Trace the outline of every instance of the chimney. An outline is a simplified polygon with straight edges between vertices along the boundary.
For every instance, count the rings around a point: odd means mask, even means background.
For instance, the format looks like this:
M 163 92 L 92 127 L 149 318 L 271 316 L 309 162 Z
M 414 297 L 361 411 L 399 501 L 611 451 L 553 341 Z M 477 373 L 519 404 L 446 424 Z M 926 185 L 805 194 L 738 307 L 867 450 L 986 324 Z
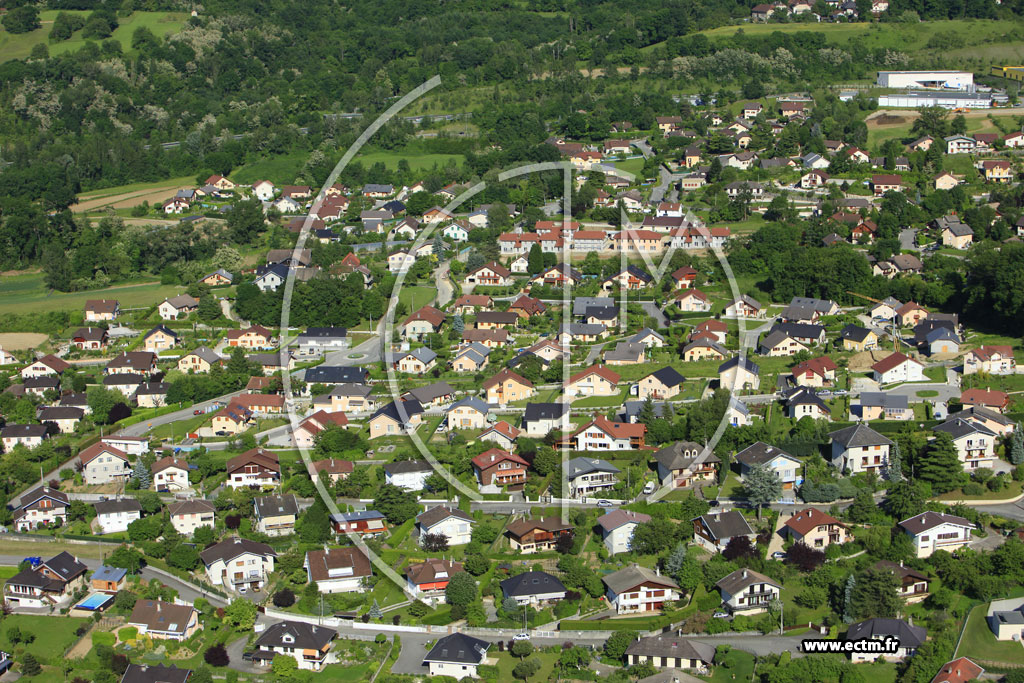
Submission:
M 748 571 L 747 569 L 743 569 L 742 574 L 742 576 L 744 579 L 748 577 Z
M 161 611 L 161 603 L 158 599 L 158 601 L 156 601 L 156 611 L 159 612 Z

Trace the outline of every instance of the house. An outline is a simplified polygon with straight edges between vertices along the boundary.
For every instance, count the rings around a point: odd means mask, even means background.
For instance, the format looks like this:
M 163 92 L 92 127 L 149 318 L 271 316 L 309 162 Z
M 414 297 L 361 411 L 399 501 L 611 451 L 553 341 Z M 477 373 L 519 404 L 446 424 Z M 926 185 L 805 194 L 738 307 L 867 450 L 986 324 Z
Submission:
M 1009 161 L 1001 160 L 987 160 L 982 162 L 982 168 L 986 181 L 1004 184 L 1010 183 L 1013 179 L 1013 174 L 1011 165 Z
M 682 360 L 689 362 L 694 362 L 707 359 L 720 360 L 724 360 L 728 354 L 728 351 L 718 343 L 706 338 L 702 337 L 696 339 L 685 346 L 682 351 Z
M 653 330 L 645 327 L 627 340 L 629 343 L 643 345 L 646 349 L 657 348 L 662 348 L 667 344 L 664 336 Z
M 98 327 L 83 327 L 78 329 L 71 335 L 71 341 L 72 345 L 81 350 L 102 350 L 106 348 L 107 342 L 107 333 L 106 329 Z
M 774 446 L 759 441 L 736 454 L 735 459 L 740 464 L 740 477 L 746 477 L 754 466 L 766 466 L 776 473 L 782 483 L 784 491 L 792 491 L 803 483 L 802 470 L 802 462 L 797 458 Z
M 928 557 L 937 550 L 945 550 L 951 552 L 959 548 L 969 545 L 972 539 L 971 533 L 975 525 L 963 518 L 954 515 L 928 511 L 902 521 L 898 525 L 912 540 L 918 558 Z
M 330 518 L 333 532 L 337 535 L 345 534 L 371 538 L 381 535 L 387 531 L 386 519 L 382 513 L 374 510 L 366 510 L 355 512 L 331 513 Z
M 86 586 L 87 567 L 75 557 L 65 551 L 33 567 L 28 567 L 20 571 L 5 582 L 3 589 L 3 601 L 13 607 L 38 608 L 51 608 L 64 604 L 80 589 Z
M 977 146 L 977 141 L 972 137 L 964 135 L 954 135 L 944 138 L 947 154 L 969 154 L 974 152 Z
M 813 548 L 824 548 L 834 544 L 841 544 L 852 540 L 852 534 L 847 526 L 827 513 L 810 508 L 792 514 L 779 532 L 796 542 L 802 542 Z
M 504 287 L 513 284 L 512 274 L 513 273 L 496 262 L 492 261 L 470 272 L 466 276 L 465 281 L 467 284 Z
M 566 461 L 563 466 L 564 475 L 566 479 L 568 498 L 585 498 L 592 494 L 600 494 L 610 490 L 616 485 L 620 470 L 606 461 L 600 459 L 583 457 L 578 457 Z
M 499 421 L 488 428 L 477 437 L 477 440 L 483 442 L 493 442 L 500 448 L 504 450 L 512 450 L 520 434 L 520 430 L 512 426 L 507 422 L 503 421 Z
M 838 367 L 828 356 L 821 356 L 797 363 L 791 370 L 793 381 L 797 386 L 822 387 L 830 385 L 835 381 L 836 377 L 835 373 Z
M 880 659 L 887 661 L 902 661 L 914 655 L 919 647 L 926 641 L 927 631 L 924 627 L 910 625 L 906 621 L 892 618 L 874 618 L 851 624 L 846 633 L 845 641 L 873 640 L 894 641 L 899 646 L 895 652 L 881 652 L 864 649 L 851 651 L 851 661 L 855 663 L 866 662 L 874 662 Z
M 694 535 L 694 540 L 698 545 L 712 553 L 721 552 L 733 537 L 745 536 L 753 543 L 756 535 L 738 509 L 725 512 L 710 513 L 693 519 Z
M 205 346 L 201 346 L 193 351 L 187 353 L 180 357 L 177 362 L 177 366 L 180 371 L 186 373 L 207 373 L 216 365 L 223 365 L 224 359 L 210 348 Z
M 508 523 L 505 534 L 513 551 L 525 554 L 548 551 L 555 549 L 558 539 L 564 537 L 572 538 L 575 532 L 575 526 L 556 516 L 551 516 L 539 519 L 532 519 L 528 518 Z
M 958 457 L 963 464 L 964 470 L 968 471 L 980 468 L 992 468 L 996 463 L 997 459 L 995 451 L 998 434 L 979 421 L 958 416 L 954 416 L 945 422 L 934 427 L 933 431 L 946 433 L 950 435 L 957 450 Z
M 120 312 L 119 303 L 117 300 L 111 300 L 102 299 L 98 300 L 86 300 L 84 307 L 84 321 L 88 323 L 93 322 L 110 321 L 116 319 Z
M 770 332 L 760 341 L 758 353 L 770 357 L 784 357 L 796 355 L 797 353 L 808 351 L 808 347 L 782 330 L 777 329 Z
M 879 197 L 890 191 L 898 192 L 902 192 L 902 176 L 891 174 L 876 174 L 871 177 L 870 185 L 875 196 Z
M 934 356 L 938 354 L 958 354 L 961 341 L 959 337 L 952 331 L 945 327 L 935 327 L 926 333 L 922 346 L 924 351 L 930 356 Z M 925 321 L 924 325 L 931 321 Z
M 886 298 L 870 307 L 869 312 L 870 316 L 874 320 L 890 321 L 896 319 L 896 311 L 902 308 L 903 304 L 899 301 L 891 297 Z
M 857 424 L 831 433 L 831 464 L 844 473 L 851 474 L 873 472 L 877 475 L 886 475 L 889 463 L 890 451 L 894 444 L 891 440 L 863 424 Z
M 48 426 L 40 424 L 9 424 L 0 429 L 0 436 L 5 452 L 10 452 L 16 445 L 20 444 L 30 449 L 41 444 L 49 435 Z
M 22 393 L 35 396 L 45 400 L 47 399 L 47 392 L 54 394 L 59 394 L 61 387 L 61 382 L 59 378 L 55 376 L 45 376 L 25 379 L 20 386 Z M 125 394 L 130 396 L 133 392 L 128 390 Z M 105 380 L 110 378 L 104 378 Z
M 100 565 L 93 573 L 90 579 L 90 588 L 94 591 L 98 591 L 110 594 L 115 594 L 124 588 L 126 584 L 127 570 L 123 568 Z
M 452 575 L 464 571 L 462 563 L 447 560 L 430 558 L 423 562 L 413 563 L 406 567 L 405 571 L 408 589 L 418 598 L 425 599 L 434 604 L 438 602 L 446 603 L 445 590 Z
M 303 567 L 306 570 L 309 582 L 316 585 L 318 592 L 327 594 L 364 591 L 365 580 L 373 574 L 370 560 L 358 546 L 328 548 L 306 551 Z
M 692 683 L 689 679 L 698 680 L 681 672 L 687 670 L 703 675 L 709 674 L 715 657 L 715 647 L 709 644 L 680 636 L 674 632 L 660 635 L 639 638 L 631 643 L 625 651 L 626 662 L 630 666 L 649 664 L 656 668 L 667 669 L 666 674 L 670 672 L 670 678 L 655 678 L 653 683 Z
M 21 379 L 31 379 L 43 377 L 58 377 L 71 366 L 66 362 L 59 358 L 51 354 L 47 354 L 24 367 L 20 372 Z
M 913 411 L 909 407 L 909 400 L 907 395 L 901 394 L 878 392 L 862 392 L 859 397 L 859 404 L 851 405 L 851 419 L 857 419 L 865 421 L 869 421 L 882 419 L 887 420 L 908 420 L 913 419 Z
M 654 455 L 658 478 L 662 486 L 670 488 L 683 488 L 702 481 L 714 480 L 717 476 L 720 460 L 710 449 L 706 449 L 694 442 L 678 441 L 657 451 Z
M 964 375 L 982 372 L 993 375 L 1008 375 L 1016 373 L 1016 364 L 1011 345 L 987 345 L 968 351 L 964 358 L 963 369 Z
M 961 404 L 965 406 L 975 406 L 985 408 L 1002 414 L 1009 406 L 1009 397 L 1007 393 L 995 390 L 971 388 L 963 391 L 960 398 Z
M 912 301 L 897 308 L 895 312 L 895 319 L 898 324 L 903 327 L 911 327 L 916 325 L 928 318 L 929 313 L 926 309 Z
M 602 365 L 594 365 L 571 376 L 564 384 L 564 394 L 569 399 L 582 397 L 605 396 L 611 396 L 617 394 L 617 385 L 620 380 L 621 376 Z
M 250 349 L 263 349 L 272 347 L 273 334 L 270 330 L 259 325 L 253 325 L 245 329 L 229 330 L 225 336 L 225 340 L 228 347 L 240 347 Z
M 757 364 L 745 357 L 737 355 L 727 360 L 718 367 L 719 386 L 733 392 L 750 390 L 757 391 L 760 383 L 759 374 L 760 369 Z
M 237 403 L 232 403 L 215 414 L 211 421 L 211 429 L 215 434 L 222 435 L 234 435 L 242 432 L 247 429 L 252 418 L 252 413 Z
M 918 257 L 909 254 L 897 254 L 891 257 L 890 262 L 896 270 L 898 274 L 908 274 L 921 273 L 923 270 L 923 264 Z
M 467 513 L 458 508 L 441 505 L 429 509 L 416 517 L 416 526 L 421 545 L 425 536 L 430 535 L 442 534 L 447 537 L 449 546 L 464 545 L 470 543 L 471 537 L 472 525 L 477 522 Z
M 569 421 L 570 415 L 570 406 L 564 403 L 528 403 L 523 414 L 522 423 L 523 430 L 528 437 L 542 437 L 553 431 L 568 431 L 570 427 Z
M 933 222 L 939 225 L 940 233 L 943 246 L 964 250 L 968 249 L 971 245 L 973 241 L 973 229 L 968 225 L 962 222 L 954 215 L 953 220 L 949 220 L 949 217 L 942 217 Z
M 326 410 L 333 413 L 338 412 L 350 413 L 371 411 L 376 409 L 376 400 L 371 396 L 372 388 L 366 385 L 351 383 L 346 383 L 335 386 L 328 394 L 315 397 L 313 402 L 314 408 Z
M 386 483 L 410 491 L 418 491 L 424 488 L 426 479 L 435 471 L 426 460 L 407 460 L 389 463 L 383 465 Z
M 369 379 L 369 371 L 365 368 L 357 366 L 331 366 L 321 365 L 307 369 L 303 379 L 308 384 L 323 384 L 330 385 L 353 384 L 366 384 Z
M 517 401 L 529 399 L 536 393 L 533 383 L 509 369 L 505 368 L 484 382 L 482 386 L 486 396 L 487 403 L 494 405 L 503 405 Z
M 513 598 L 519 605 L 537 605 L 554 602 L 564 599 L 567 591 L 565 587 L 559 579 L 543 571 L 528 571 L 499 582 L 505 599 Z
M 280 484 L 281 476 L 281 469 L 277 453 L 259 448 L 254 448 L 227 461 L 226 466 L 227 477 L 226 485 L 232 488 L 271 488 Z
M 959 185 L 959 179 L 951 173 L 947 171 L 934 177 L 933 181 L 934 189 L 937 190 L 950 190 Z
M 884 560 L 877 562 L 874 566 L 875 570 L 884 571 L 892 574 L 898 579 L 900 596 L 909 604 L 920 602 L 928 596 L 929 580 L 927 576 L 915 570 L 905 566 L 902 561 L 898 563 Z
M 747 295 L 741 295 L 740 298 L 731 301 L 727 304 L 722 317 L 727 317 L 736 318 L 740 317 L 749 318 L 759 318 L 765 315 L 762 305 L 757 301 Z
M 482 295 L 464 294 L 457 299 L 452 305 L 452 311 L 457 314 L 465 316 L 473 314 L 480 310 L 489 310 L 494 303 L 490 296 Z
M 602 538 L 609 555 L 613 555 L 631 550 L 632 537 L 635 530 L 640 524 L 644 524 L 650 521 L 651 517 L 645 514 L 621 509 L 617 509 L 608 512 L 598 518 L 598 525 L 601 529 Z
M 930 683 L 967 683 L 974 680 L 981 680 L 985 670 L 980 666 L 966 657 L 960 657 L 944 664 Z
M 296 520 L 298 513 L 298 506 L 294 495 L 279 495 L 274 495 L 255 497 L 253 501 L 255 523 L 254 528 L 259 532 L 271 537 L 289 535 L 294 533 Z
M 515 312 L 522 318 L 529 318 L 535 315 L 542 315 L 547 311 L 546 306 L 538 299 L 531 298 L 528 295 L 522 294 L 511 304 L 508 310 Z
M 133 351 L 122 353 L 107 363 L 103 371 L 105 375 L 125 373 L 136 373 L 142 375 L 151 374 L 157 372 L 157 358 L 155 353 L 146 351 Z
M 413 341 L 421 341 L 425 336 L 438 332 L 445 319 L 444 313 L 428 305 L 421 308 L 408 317 L 402 325 L 403 336 Z
M 78 453 L 78 459 L 81 464 L 83 481 L 87 484 L 93 485 L 114 482 L 122 482 L 132 475 L 127 453 L 99 441 Z
M 327 665 L 335 662 L 337 656 L 331 652 L 332 642 L 337 636 L 337 632 L 330 628 L 298 621 L 280 621 L 266 628 L 254 642 L 252 660 L 258 666 L 269 667 L 276 655 L 294 657 L 298 670 L 320 671 Z
M 344 427 L 349 423 L 346 415 L 342 412 L 329 413 L 323 410 L 319 410 L 303 420 L 292 432 L 293 444 L 301 448 L 311 448 L 315 446 L 317 436 L 325 430 L 331 427 Z
M 345 460 L 337 460 L 332 458 L 323 460 L 313 461 L 311 464 L 318 477 L 324 474 L 329 482 L 333 485 L 351 475 L 354 470 L 354 462 Z
M 349 347 L 350 341 L 347 335 L 347 329 L 343 327 L 309 327 L 297 336 L 296 343 L 301 353 L 310 354 L 339 349 L 345 349 Z
M 199 556 L 204 564 L 207 578 L 214 586 L 220 586 L 243 593 L 249 590 L 258 591 L 264 586 L 269 576 L 273 572 L 276 552 L 268 545 L 235 536 L 231 536 L 201 551 Z
M 451 405 L 446 412 L 446 420 L 449 430 L 464 429 L 482 429 L 490 409 L 486 402 L 477 397 L 468 396 Z
M 765 186 L 761 184 L 747 181 L 736 181 L 725 186 L 727 196 L 731 198 L 739 198 L 746 194 L 754 198 L 761 198 L 765 193 Z M 733 158 L 739 158 L 741 155 L 733 155 Z M 742 164 L 744 165 L 749 166 L 749 164 Z
M 147 636 L 154 640 L 171 640 L 182 641 L 188 639 L 200 628 L 198 611 L 191 604 L 177 604 L 160 600 L 141 599 L 136 602 L 132 612 L 127 621 L 127 626 L 136 628 L 139 635 Z
M 192 499 L 183 501 L 177 501 L 168 505 L 168 515 L 174 529 L 179 533 L 185 536 L 191 536 L 196 529 L 203 527 L 213 528 L 215 524 L 215 517 L 216 509 L 212 503 L 202 499 Z
M 619 365 L 634 365 L 639 364 L 645 361 L 646 357 L 647 346 L 643 344 L 626 341 L 621 341 L 616 344 L 615 349 L 605 349 L 603 352 L 603 359 L 606 365 L 612 366 Z
M 486 641 L 457 632 L 439 639 L 423 659 L 423 665 L 428 667 L 430 676 L 449 676 L 457 680 L 465 678 L 474 679 L 478 677 L 478 666 L 483 664 L 487 656 L 487 651 L 491 644 Z
M 858 352 L 877 348 L 878 344 L 878 335 L 872 330 L 850 323 L 843 327 L 839 333 L 839 337 L 842 342 L 842 349 L 848 351 L 854 351 Z
M 372 439 L 384 436 L 391 436 L 400 435 L 417 426 L 422 422 L 423 408 L 416 400 L 403 400 L 397 402 L 393 401 L 378 408 L 370 418 L 368 424 L 370 432 L 368 438 Z
M 472 458 L 471 462 L 474 473 L 481 488 L 488 487 L 496 490 L 501 486 L 521 484 L 526 483 L 528 462 L 518 455 L 498 448 L 492 448 Z
M 402 400 L 413 399 L 419 403 L 425 408 L 439 407 L 449 403 L 454 399 L 455 391 L 447 382 L 434 382 L 430 384 L 412 389 L 401 396 Z
M 826 172 L 819 170 L 812 170 L 800 178 L 800 187 L 803 189 L 813 189 L 825 186 L 830 176 Z
M 600 414 L 595 414 L 594 419 L 563 440 L 559 445 L 562 448 L 569 448 L 580 451 L 632 450 L 644 448 L 645 425 L 612 421 Z
M 418 347 L 410 351 L 387 354 L 386 363 L 401 372 L 421 375 L 433 369 L 436 365 L 437 353 L 426 347 Z
M 606 291 L 611 291 L 615 289 L 635 291 L 644 289 L 652 284 L 654 279 L 650 274 L 636 266 L 629 264 L 626 268 L 607 278 L 602 283 L 602 288 Z
M 158 312 L 162 320 L 178 320 L 197 310 L 199 301 L 195 298 L 186 294 L 176 296 L 166 299 L 158 305 Z
M 653 570 L 634 564 L 601 577 L 607 589 L 605 595 L 608 602 L 615 610 L 617 614 L 635 614 L 662 610 L 666 604 L 680 599 L 681 591 L 677 583 L 669 577 L 660 575 L 660 571 Z
M 482 311 L 476 315 L 474 323 L 476 328 L 482 330 L 502 328 L 515 328 L 520 320 L 520 316 L 515 312 L 491 311 Z
M 655 400 L 672 398 L 681 392 L 685 379 L 680 373 L 670 366 L 666 366 L 640 379 L 636 386 L 637 388 L 636 394 L 640 400 L 645 400 L 649 397 Z
M 719 590 L 723 603 L 731 613 L 739 613 L 754 614 L 766 611 L 771 603 L 780 598 L 781 585 L 774 580 L 753 570 L 744 568 L 736 570 L 718 581 L 715 585 Z
M 874 380 L 880 384 L 889 384 L 897 382 L 914 382 L 925 381 L 924 366 L 920 363 L 900 352 L 896 352 L 872 365 Z
M 105 534 L 127 531 L 129 524 L 141 518 L 142 507 L 135 498 L 124 498 L 114 500 L 100 501 L 93 504 L 97 514 L 96 521 L 100 529 L 100 533 Z
M 85 413 L 83 409 L 69 406 L 52 406 L 50 407 L 43 407 L 38 410 L 37 419 L 44 425 L 51 423 L 56 426 L 60 433 L 70 433 L 74 431 L 79 421 L 84 417 Z

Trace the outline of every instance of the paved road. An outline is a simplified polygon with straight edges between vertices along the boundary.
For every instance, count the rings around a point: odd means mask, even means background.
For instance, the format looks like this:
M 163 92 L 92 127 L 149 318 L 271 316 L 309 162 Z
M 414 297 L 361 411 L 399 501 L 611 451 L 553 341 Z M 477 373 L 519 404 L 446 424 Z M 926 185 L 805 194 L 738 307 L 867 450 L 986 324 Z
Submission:
M 659 328 L 667 328 L 669 325 L 668 320 L 664 314 L 655 302 L 643 302 L 641 305 L 645 312 L 656 319 Z
M 750 328 L 749 323 L 745 335 L 745 347 L 749 350 L 753 351 L 757 349 L 759 339 L 762 333 L 766 332 L 776 323 L 776 319 L 770 319 L 763 324 L 755 328 Z
M 435 272 L 435 280 L 437 291 L 435 307 L 442 308 L 453 298 L 454 287 L 448 277 L 450 266 L 450 261 L 446 261 L 441 263 Z
M 940 383 L 918 382 L 920 383 L 907 383 L 889 390 L 886 393 L 898 395 L 906 395 L 909 402 L 940 402 L 944 403 L 952 398 L 959 398 L 961 392 L 959 386 Z M 926 398 L 918 398 L 917 394 L 922 391 L 933 391 L 938 392 L 938 396 L 930 396 Z
M 119 434 L 129 436 L 141 436 L 149 432 L 152 428 L 193 417 L 195 410 L 208 408 L 217 403 L 227 403 L 230 399 L 243 393 L 243 390 L 198 403 L 186 408 L 125 427 Z
M 323 365 L 332 366 L 348 366 L 372 364 L 381 361 L 380 334 L 384 321 L 377 324 L 377 333 L 360 344 L 350 349 L 328 352 L 325 356 Z
M 584 367 L 588 367 L 596 362 L 600 356 L 602 350 L 606 344 L 611 343 L 606 341 L 592 346 L 589 351 L 587 356 L 583 364 Z

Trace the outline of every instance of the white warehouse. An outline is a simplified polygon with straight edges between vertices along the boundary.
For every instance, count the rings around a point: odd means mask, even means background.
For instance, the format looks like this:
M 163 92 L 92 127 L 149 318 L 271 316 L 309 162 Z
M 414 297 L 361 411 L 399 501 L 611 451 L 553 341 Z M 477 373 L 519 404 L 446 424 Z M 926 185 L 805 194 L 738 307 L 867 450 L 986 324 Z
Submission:
M 878 87 L 897 88 L 942 88 L 954 90 L 966 90 L 973 87 L 973 73 L 956 71 L 878 71 L 877 82 Z
M 940 92 L 936 91 L 922 92 L 909 91 L 904 93 L 892 93 L 878 96 L 878 102 L 879 108 L 916 108 L 937 106 L 948 109 L 964 108 L 969 109 L 986 109 L 991 107 L 993 99 L 991 95 L 983 93 L 965 93 L 949 91 Z

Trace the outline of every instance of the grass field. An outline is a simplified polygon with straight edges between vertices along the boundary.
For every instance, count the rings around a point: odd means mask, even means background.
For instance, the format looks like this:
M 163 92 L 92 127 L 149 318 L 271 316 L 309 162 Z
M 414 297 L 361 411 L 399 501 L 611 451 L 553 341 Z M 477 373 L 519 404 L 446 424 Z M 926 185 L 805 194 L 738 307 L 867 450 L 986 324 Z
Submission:
M 241 166 L 230 174 L 230 178 L 237 183 L 249 185 L 257 181 L 267 179 L 279 186 L 294 183 L 302 169 L 309 155 L 307 152 L 296 152 L 267 159 L 263 159 Z
M 432 287 L 415 285 L 411 286 L 403 286 L 399 294 L 399 301 L 405 303 L 409 315 L 430 302 L 434 297 L 436 290 Z
M 13 555 L 21 557 L 41 556 L 45 558 L 53 557 L 61 552 L 66 551 L 79 558 L 90 558 L 99 559 L 117 547 L 113 544 L 79 544 L 64 542 L 42 542 L 7 539 L 1 539 L 0 544 L 0 555 Z
M 622 170 L 633 175 L 638 181 L 642 179 L 642 171 L 645 161 L 643 158 L 637 158 L 635 159 L 629 159 L 622 161 L 616 161 L 614 164 L 615 168 Z
M 1011 641 L 998 641 L 989 628 L 985 620 L 988 603 L 977 606 L 970 612 L 956 656 L 968 656 L 1020 665 L 1024 664 L 1024 652 L 1019 643 Z
M 76 640 L 75 629 L 90 620 L 83 618 L 62 617 L 43 615 L 27 615 L 13 614 L 4 617 L 4 628 L 0 636 L 0 649 L 9 652 L 15 652 L 15 646 L 8 639 L 9 630 L 16 625 L 23 634 L 30 633 L 35 636 L 35 641 L 26 646 L 16 646 L 19 648 L 24 647 L 26 652 L 30 652 L 42 663 L 58 664 L 65 651 Z
M 179 294 L 181 288 L 171 285 L 162 285 L 157 282 L 121 285 L 103 289 L 69 293 L 51 293 L 46 288 L 41 273 L 6 277 L 0 280 L 0 314 L 9 313 L 16 313 L 20 314 L 54 310 L 81 310 L 88 299 L 117 299 L 123 309 L 153 305 L 165 298 Z
M 376 163 L 381 162 L 390 170 L 396 170 L 400 160 L 405 159 L 412 171 L 425 171 L 430 170 L 436 166 L 440 168 L 448 164 L 451 160 L 460 165 L 466 160 L 462 154 L 404 154 L 400 152 L 371 152 L 357 156 L 355 160 L 361 163 L 368 168 Z
M 74 33 L 71 38 L 65 41 L 54 43 L 48 42 L 48 36 L 58 11 L 49 10 L 40 13 L 41 27 L 28 33 L 16 35 L 0 30 L 0 62 L 28 57 L 34 45 L 42 43 L 47 45 L 51 56 L 57 55 L 83 47 L 88 41 L 81 37 L 81 30 Z M 125 53 L 131 52 L 131 36 L 137 28 L 146 27 L 155 34 L 158 39 L 181 30 L 187 15 L 180 12 L 136 12 L 127 17 L 119 17 L 119 25 L 110 38 L 119 41 Z M 71 11 L 71 13 L 87 16 L 90 12 L 82 11 Z M 94 39 L 93 42 L 102 42 Z

